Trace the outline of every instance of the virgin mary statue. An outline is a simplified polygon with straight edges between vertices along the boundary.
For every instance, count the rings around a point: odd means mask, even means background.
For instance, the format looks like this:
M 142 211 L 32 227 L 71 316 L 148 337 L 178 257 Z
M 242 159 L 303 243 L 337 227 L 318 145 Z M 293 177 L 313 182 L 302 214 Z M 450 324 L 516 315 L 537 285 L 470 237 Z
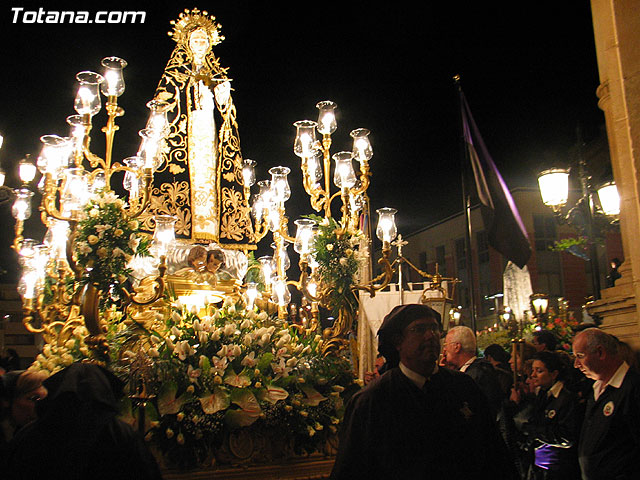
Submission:
M 173 215 L 177 217 L 175 226 L 176 236 L 192 243 L 216 243 L 225 248 L 248 250 L 255 248 L 247 193 L 242 184 L 242 162 L 235 108 L 230 93 L 230 80 L 227 76 L 227 69 L 220 66 L 219 60 L 211 49 L 225 39 L 220 34 L 220 25 L 215 22 L 215 17 L 193 8 L 182 13 L 177 21 L 172 21 L 173 29 L 169 34 L 176 43 L 153 100 L 168 103 L 169 132 L 162 148 L 162 162 L 155 174 L 150 207 L 142 219 L 145 229 L 153 230 L 153 215 Z

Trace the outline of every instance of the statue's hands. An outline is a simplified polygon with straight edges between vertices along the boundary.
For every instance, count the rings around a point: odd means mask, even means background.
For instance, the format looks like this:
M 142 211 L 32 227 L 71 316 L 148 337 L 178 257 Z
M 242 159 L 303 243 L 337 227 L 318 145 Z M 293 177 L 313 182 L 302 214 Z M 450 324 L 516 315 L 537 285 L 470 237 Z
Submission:
M 219 105 L 226 106 L 229 102 L 230 97 L 231 85 L 229 81 L 225 81 L 220 83 L 214 87 L 214 91 L 215 97 Z

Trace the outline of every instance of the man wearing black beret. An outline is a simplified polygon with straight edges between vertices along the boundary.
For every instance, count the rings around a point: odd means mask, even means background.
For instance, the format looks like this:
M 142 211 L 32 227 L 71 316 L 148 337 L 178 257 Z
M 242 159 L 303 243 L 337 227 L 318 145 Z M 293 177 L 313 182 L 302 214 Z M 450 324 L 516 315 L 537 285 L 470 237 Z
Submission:
M 358 478 L 411 479 L 515 479 L 517 475 L 493 418 L 487 401 L 472 379 L 461 373 L 438 367 L 442 326 L 440 316 L 436 311 L 425 305 L 413 304 L 395 307 L 385 318 L 378 332 L 380 353 L 386 358 L 389 369 L 379 378 L 352 397 L 347 405 L 340 437 L 339 449 L 331 478 L 336 479 Z

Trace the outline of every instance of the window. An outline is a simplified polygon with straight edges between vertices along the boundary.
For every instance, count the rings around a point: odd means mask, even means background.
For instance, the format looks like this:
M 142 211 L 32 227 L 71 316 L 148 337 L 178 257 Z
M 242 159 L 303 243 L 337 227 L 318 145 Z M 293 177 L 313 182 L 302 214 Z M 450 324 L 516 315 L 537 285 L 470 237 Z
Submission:
M 535 249 L 538 251 L 548 251 L 549 247 L 553 246 L 557 238 L 556 225 L 555 220 L 552 216 L 542 215 L 533 215 L 534 225 L 534 229 Z
M 485 263 L 489 261 L 489 248 L 488 237 L 486 231 L 483 231 L 476 234 L 476 240 L 478 256 L 478 263 L 480 264 Z

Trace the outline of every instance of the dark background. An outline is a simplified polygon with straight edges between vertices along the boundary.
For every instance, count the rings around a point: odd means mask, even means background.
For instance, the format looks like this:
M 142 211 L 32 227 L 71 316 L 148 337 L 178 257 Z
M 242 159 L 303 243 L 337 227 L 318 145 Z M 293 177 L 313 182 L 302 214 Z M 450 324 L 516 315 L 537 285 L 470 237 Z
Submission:
M 41 134 L 67 135 L 66 116 L 74 114 L 75 74 L 82 70 L 100 71 L 100 59 L 113 55 L 126 59 L 130 65 L 124 70 L 127 89 L 118 102 L 126 111 L 115 139 L 115 161 L 136 153 L 147 114 L 145 103 L 151 98 L 175 43 L 168 36 L 169 24 L 185 8 L 197 7 L 215 14 L 226 40 L 214 49 L 223 66 L 229 67 L 237 110 L 243 156 L 258 161 L 258 179 L 266 178 L 269 167 L 283 165 L 291 168 L 290 182 L 294 192 L 287 206 L 291 220 L 312 211 L 301 187 L 299 160 L 293 153 L 294 121 L 317 118 L 316 102 L 331 99 L 339 106 L 338 131 L 334 134 L 332 152 L 351 149 L 349 131 L 359 127 L 370 128 L 375 157 L 370 162 L 373 175 L 369 192 L 373 209 L 384 206 L 397 207 L 399 232 L 408 233 L 462 210 L 457 98 L 452 76 L 459 73 L 470 108 L 491 154 L 509 186 L 534 186 L 537 172 L 553 165 L 566 165 L 580 124 L 586 141 L 597 136 L 605 123 L 594 92 L 599 85 L 589 2 L 579 0 L 528 2 L 448 2 L 448 6 L 417 2 L 387 2 L 375 7 L 371 2 L 256 2 L 227 0 L 203 2 L 116 2 L 87 8 L 70 2 L 15 3 L 0 8 L 2 62 L 0 80 L 0 132 L 5 138 L 0 163 L 9 176 L 7 183 L 16 186 L 15 165 L 28 152 L 37 158 Z M 45 3 L 45 10 L 130 10 L 147 11 L 145 24 L 63 25 L 13 23 L 12 6 L 34 11 Z M 13 239 L 13 221 L 7 204 L 0 207 L 3 234 L 0 266 L 12 272 L 13 256 L 6 246 Z M 104 110 L 94 118 L 92 150 L 103 155 L 103 139 L 99 129 L 106 121 Z M 28 222 L 25 237 L 42 235 L 34 208 L 34 218 Z

